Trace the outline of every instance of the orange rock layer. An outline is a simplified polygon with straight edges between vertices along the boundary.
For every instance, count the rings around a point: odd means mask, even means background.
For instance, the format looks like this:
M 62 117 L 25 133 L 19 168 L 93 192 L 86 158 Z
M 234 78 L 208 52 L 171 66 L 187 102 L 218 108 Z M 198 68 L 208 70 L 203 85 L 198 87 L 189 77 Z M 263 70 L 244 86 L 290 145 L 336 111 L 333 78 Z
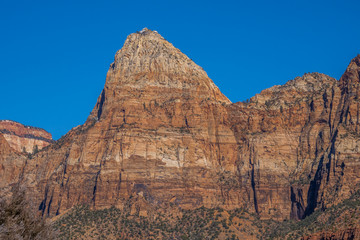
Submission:
M 3 135 L 0 132 L 0 183 L 1 195 L 5 194 L 9 187 L 14 183 L 18 182 L 25 164 L 26 164 L 27 157 L 22 154 L 17 152 L 12 148 L 10 146 Z
M 40 128 L 25 126 L 22 124 L 13 121 L 7 120 L 0 120 L 0 132 L 12 148 L 19 152 L 23 152 L 32 153 L 37 145 L 38 150 L 39 150 L 47 146 L 53 142 L 51 134 Z

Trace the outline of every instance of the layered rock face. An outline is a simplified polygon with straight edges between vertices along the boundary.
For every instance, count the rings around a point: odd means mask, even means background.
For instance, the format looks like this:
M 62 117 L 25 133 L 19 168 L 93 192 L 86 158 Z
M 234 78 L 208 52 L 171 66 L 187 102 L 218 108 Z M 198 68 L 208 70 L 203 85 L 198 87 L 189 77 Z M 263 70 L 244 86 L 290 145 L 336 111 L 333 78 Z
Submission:
M 204 205 L 210 208 L 226 202 L 218 185 L 220 174 L 225 171 L 234 172 L 235 168 L 237 145 L 235 137 L 227 122 L 227 106 L 230 102 L 218 89 L 203 70 L 157 33 L 149 30 L 145 30 L 129 36 L 121 50 L 116 53 L 115 59 L 108 72 L 105 86 L 93 111 L 84 125 L 72 131 L 49 150 L 38 155 L 32 166 L 26 170 L 34 175 L 43 195 L 42 209 L 50 213 L 60 212 L 74 205 L 85 202 L 90 203 L 97 207 L 107 207 L 113 205 L 121 207 L 131 198 L 139 196 L 151 204 L 159 205 L 173 203 L 185 208 L 192 208 Z M 237 197 L 227 203 L 233 207 L 238 206 L 243 201 Z
M 352 60 L 349 66 L 339 82 L 325 75 L 316 73 L 308 74 L 290 81 L 282 86 L 276 86 L 266 90 L 251 99 L 249 104 L 231 104 L 232 112 L 233 129 L 241 146 L 239 152 L 244 160 L 240 162 L 239 176 L 251 176 L 246 182 L 253 187 L 253 199 L 256 211 L 263 217 L 276 217 L 283 218 L 287 216 L 297 219 L 301 219 L 309 215 L 317 208 L 324 209 L 347 198 L 359 188 L 359 178 L 360 174 L 357 126 L 358 122 L 359 110 L 357 101 L 360 65 L 359 56 Z M 279 211 L 276 207 L 283 204 Z
M 329 107 L 337 104 L 339 92 L 336 80 L 325 75 L 316 73 L 304 75 L 289 82 L 282 86 L 276 86 L 263 91 L 251 99 L 249 103 L 238 103 L 230 106 L 232 126 L 239 146 L 238 174 L 243 186 L 251 186 L 250 194 L 255 210 L 264 217 L 282 218 L 292 216 L 302 218 L 304 214 L 304 208 L 306 204 L 306 197 L 311 169 L 316 167 L 316 159 L 319 152 L 319 131 L 323 136 L 321 144 L 325 145 L 330 143 L 330 130 L 328 124 L 331 112 Z M 299 182 L 302 187 L 298 189 L 295 187 Z M 302 179 L 305 174 L 306 179 Z M 302 196 L 297 196 L 298 192 Z M 297 208 L 300 203 L 301 207 Z
M 355 58 L 340 81 L 319 73 L 307 74 L 283 85 L 270 88 L 253 97 L 249 103 L 231 103 L 218 89 L 203 70 L 156 32 L 145 29 L 129 36 L 122 49 L 117 52 L 108 72 L 104 89 L 85 124 L 75 128 L 57 142 L 35 156 L 24 168 L 24 180 L 38 193 L 39 205 L 44 214 L 52 215 L 59 214 L 75 205 L 85 203 L 97 208 L 115 206 L 122 208 L 132 205 L 133 213 L 146 215 L 151 206 L 163 206 L 174 204 L 182 208 L 213 207 L 219 206 L 230 209 L 244 207 L 264 218 L 303 218 L 318 208 L 324 208 L 349 196 L 355 188 L 360 176 L 358 142 L 358 114 L 359 57 Z
M 38 150 L 39 150 L 47 146 L 53 142 L 51 134 L 44 130 L 40 128 L 25 126 L 22 124 L 13 121 L 7 120 L 0 120 L 0 132 L 12 148 L 19 152 L 23 152 L 32 153 L 37 145 Z
M 6 192 L 6 188 L 11 186 L 14 183 L 18 182 L 22 174 L 23 169 L 27 159 L 27 157 L 22 154 L 17 152 L 12 148 L 10 146 L 4 136 L 0 132 L 0 187 L 2 195 Z
M 317 208 L 325 209 L 330 206 L 337 203 L 346 198 L 359 189 L 360 181 L 359 141 L 358 127 L 359 123 L 359 109 L 358 96 L 360 65 L 360 55 L 354 58 L 336 86 L 332 87 L 332 95 L 325 95 L 330 96 L 331 101 L 325 99 L 330 99 L 324 97 L 324 106 L 329 106 L 324 113 L 322 118 L 318 120 L 325 124 L 323 128 L 317 132 L 313 162 L 307 161 L 302 167 L 301 171 L 297 171 L 297 179 L 300 183 L 306 179 L 310 182 L 308 189 L 307 184 L 303 184 L 301 189 L 301 184 L 294 184 L 294 197 L 297 207 L 298 212 L 304 210 L 304 215 L 309 215 Z M 307 194 L 302 194 L 304 186 L 307 190 Z M 300 204 L 303 199 L 304 205 Z

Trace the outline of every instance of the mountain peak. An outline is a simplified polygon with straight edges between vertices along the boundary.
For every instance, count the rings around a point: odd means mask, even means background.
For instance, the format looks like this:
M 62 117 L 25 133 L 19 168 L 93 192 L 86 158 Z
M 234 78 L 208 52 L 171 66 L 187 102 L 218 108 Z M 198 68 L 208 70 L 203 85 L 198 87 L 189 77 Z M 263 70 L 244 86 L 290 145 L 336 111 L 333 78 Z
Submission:
M 140 31 L 129 35 L 121 49 L 116 52 L 114 63 L 110 66 L 114 69 L 121 72 L 126 75 L 130 74 L 132 75 L 147 72 L 157 72 L 173 74 L 175 70 L 177 75 L 180 71 L 185 71 L 194 70 L 200 74 L 206 75 L 202 68 L 197 65 L 189 58 L 178 49 L 174 47 L 171 43 L 166 40 L 157 32 L 145 28 Z
M 138 88 L 143 88 L 147 86 L 176 89 L 184 89 L 197 88 L 201 86 L 209 91 L 208 94 L 213 95 L 215 91 L 221 101 L 230 102 L 227 98 L 223 96 L 204 70 L 178 49 L 156 32 L 145 28 L 140 31 L 129 35 L 121 49 L 117 51 L 114 62 L 111 64 L 108 75 L 107 85 L 114 83 L 118 86 L 122 86 L 129 85 Z
M 156 38 L 159 39 L 164 40 L 164 39 L 157 31 L 149 29 L 145 27 L 140 31 L 138 31 L 134 33 L 129 35 L 128 38 L 132 39 L 133 38 L 144 37 L 156 39 Z
M 140 32 L 141 34 L 147 32 L 152 30 L 149 30 L 149 29 L 145 27 L 146 28 L 143 28 Z
M 205 99 L 211 100 L 216 103 L 221 102 L 230 103 L 229 99 L 223 95 L 204 70 L 178 49 L 156 32 L 145 28 L 143 30 L 129 35 L 126 40 L 122 48 L 116 53 L 114 62 L 110 66 L 108 73 L 104 90 L 99 98 L 91 117 L 99 119 L 105 115 L 103 114 L 111 111 L 106 110 L 112 108 L 119 102 L 132 101 L 139 102 L 143 109 L 143 103 L 148 104 L 156 99 L 157 103 L 160 103 L 159 95 L 162 94 L 163 102 L 172 101 L 175 99 L 189 100 L 189 96 L 200 102 Z
M 145 27 L 140 31 L 138 31 L 129 35 L 126 40 L 125 44 L 129 41 L 134 41 L 142 39 L 140 40 L 145 41 L 166 41 L 157 31 L 153 30 L 151 30 Z
M 359 69 L 360 67 L 360 54 L 359 54 L 354 58 L 352 59 L 348 67 L 348 69 L 350 68 L 354 68 Z
M 357 88 L 355 87 L 360 81 L 360 54 L 359 54 L 354 58 L 352 59 L 347 68 L 345 72 L 340 79 L 340 86 L 344 92 L 350 92 L 352 88 Z
M 136 32 L 136 33 L 144 35 L 154 34 L 161 35 L 159 34 L 158 33 L 158 32 L 154 30 L 154 31 L 149 29 L 145 27 L 146 28 L 144 28 L 140 31 Z

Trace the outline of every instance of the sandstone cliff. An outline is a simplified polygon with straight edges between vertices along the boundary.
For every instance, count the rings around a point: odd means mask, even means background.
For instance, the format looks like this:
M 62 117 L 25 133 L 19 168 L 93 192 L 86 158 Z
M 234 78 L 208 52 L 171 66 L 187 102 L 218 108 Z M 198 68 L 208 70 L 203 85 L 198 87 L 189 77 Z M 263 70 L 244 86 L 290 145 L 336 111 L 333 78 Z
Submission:
M 1 193 L 5 193 L 9 186 L 19 181 L 22 176 L 23 171 L 29 158 L 34 151 L 40 150 L 53 142 L 51 134 L 42 129 L 34 127 L 25 126 L 22 124 L 8 120 L 0 120 L 0 185 Z
M 326 113 L 323 95 L 332 94 L 332 87 L 336 86 L 336 80 L 322 74 L 313 73 L 295 79 L 282 86 L 278 86 L 265 90 L 253 98 L 246 104 L 239 103 L 231 106 L 233 129 L 237 137 L 240 146 L 239 177 L 248 175 L 247 185 L 252 187 L 255 208 L 264 215 L 284 217 L 292 211 L 293 206 L 289 204 L 292 200 L 292 184 L 302 180 L 295 177 L 307 169 L 309 164 L 313 164 L 315 157 L 315 145 L 317 134 L 327 125 L 322 120 Z
M 324 209 L 348 197 L 355 191 L 360 180 L 359 155 L 359 104 L 358 100 L 359 78 L 359 56 L 352 61 L 340 81 L 319 73 L 306 74 L 283 85 L 270 88 L 251 98 L 250 103 L 231 103 L 219 90 L 203 70 L 155 31 L 145 30 L 132 34 L 127 38 L 122 49 L 117 52 L 108 72 L 105 85 L 92 112 L 84 125 L 75 128 L 57 142 L 35 156 L 24 168 L 24 180 L 38 193 L 39 207 L 45 215 L 53 216 L 79 204 L 89 204 L 95 208 L 104 208 L 112 206 L 135 209 L 132 214 L 147 215 L 152 206 L 165 206 L 173 204 L 184 209 L 192 209 L 204 206 L 210 208 L 220 206 L 228 209 L 245 208 L 264 219 L 301 219 L 310 215 L 317 209 Z
M 18 182 L 23 170 L 27 157 L 22 154 L 17 152 L 12 148 L 10 146 L 3 135 L 0 132 L 0 183 L 1 197 L 6 191 L 7 187 L 11 186 L 14 183 Z
M 32 153 L 36 147 L 40 150 L 53 142 L 51 134 L 40 128 L 25 126 L 17 122 L 12 121 L 8 120 L 0 120 L 0 132 L 12 148 L 19 152 L 23 152 Z
M 151 204 L 167 204 L 171 202 L 185 208 L 192 208 L 204 205 L 210 207 L 225 203 L 234 208 L 243 202 L 238 195 L 229 201 L 226 200 L 218 184 L 223 172 L 234 172 L 237 144 L 233 132 L 227 124 L 227 111 L 226 106 L 231 103 L 218 89 L 203 70 L 157 33 L 149 30 L 145 30 L 140 33 L 134 33 L 128 37 L 122 49 L 116 53 L 115 59 L 108 72 L 105 86 L 94 109 L 85 124 L 73 130 L 46 151 L 38 155 L 26 170 L 31 180 L 35 182 L 42 195 L 41 209 L 48 213 L 58 213 L 74 205 L 86 202 L 96 207 L 107 207 L 113 205 L 122 208 L 128 199 L 139 195 Z

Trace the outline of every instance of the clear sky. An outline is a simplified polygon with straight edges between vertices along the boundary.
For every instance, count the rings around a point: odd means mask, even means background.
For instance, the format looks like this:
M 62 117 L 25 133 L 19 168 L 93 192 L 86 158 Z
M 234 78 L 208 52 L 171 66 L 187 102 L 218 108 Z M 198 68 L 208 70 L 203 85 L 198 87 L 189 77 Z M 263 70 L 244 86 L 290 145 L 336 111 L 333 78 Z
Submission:
M 351 59 L 360 53 L 360 1 L 302 0 L 270 1 L 266 0 L 256 1 L 218 1 L 186 1 L 108 1 L 104 0 L 68 1 L 26 1 L 22 0 L 12 1 L 0 0 L 0 119 L 8 119 L 43 128 L 53 134 L 54 139 L 58 139 L 73 127 L 83 123 L 94 106 L 105 82 L 106 73 L 116 51 L 122 47 L 127 35 L 147 27 L 158 32 L 205 69 L 209 76 L 226 96 L 233 102 L 241 101 L 251 97 L 265 88 L 280 84 L 308 72 L 321 72 L 339 79 Z

